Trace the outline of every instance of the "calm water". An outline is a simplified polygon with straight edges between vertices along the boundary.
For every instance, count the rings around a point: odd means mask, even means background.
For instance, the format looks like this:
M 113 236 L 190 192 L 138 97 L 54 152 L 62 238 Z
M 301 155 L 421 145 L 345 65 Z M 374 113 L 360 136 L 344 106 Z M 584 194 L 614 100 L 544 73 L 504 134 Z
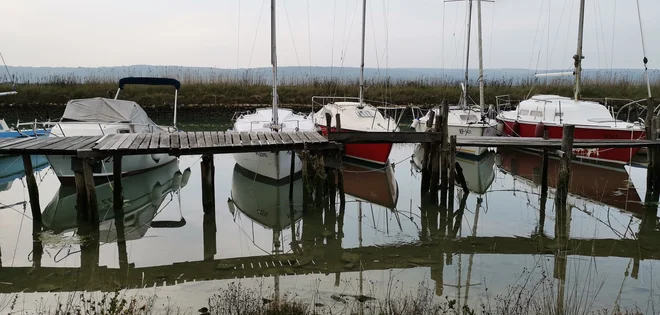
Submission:
M 256 181 L 252 175 L 237 170 L 232 155 L 216 155 L 215 217 L 203 214 L 201 199 L 200 156 L 191 156 L 142 175 L 124 179 L 125 211 L 125 244 L 118 241 L 112 208 L 112 185 L 105 183 L 96 188 L 101 210 L 100 241 L 98 247 L 77 234 L 74 193 L 70 187 L 62 187 L 46 163 L 36 170 L 45 231 L 36 237 L 43 246 L 43 255 L 35 260 L 29 197 L 20 170 L 21 158 L 2 157 L 0 163 L 0 246 L 2 265 L 0 269 L 0 307 L 7 307 L 9 294 L 17 291 L 27 310 L 36 301 L 56 302 L 55 294 L 35 291 L 113 290 L 128 284 L 136 295 L 157 295 L 164 303 L 195 310 L 208 304 L 208 298 L 231 282 L 239 281 L 269 297 L 276 289 L 321 303 L 330 308 L 341 308 L 343 303 L 330 298 L 334 295 L 365 295 L 382 300 L 386 295 L 415 294 L 420 286 L 476 308 L 483 302 L 493 303 L 516 288 L 540 283 L 552 294 L 562 294 L 567 305 L 580 299 L 595 300 L 593 308 L 611 308 L 617 302 L 624 308 L 639 307 L 642 312 L 651 313 L 653 303 L 659 302 L 656 263 L 657 252 L 637 240 L 641 235 L 656 234 L 656 215 L 647 216 L 642 229 L 645 170 L 633 167 L 609 168 L 574 162 L 569 199 L 572 217 L 564 226 L 557 226 L 553 202 L 557 161 L 550 161 L 550 189 L 545 216 L 540 214 L 540 161 L 538 154 L 508 150 L 490 153 L 478 159 L 459 157 L 470 191 L 457 187 L 453 215 L 420 195 L 420 176 L 412 162 L 415 145 L 396 145 L 392 153 L 393 168 L 376 170 L 346 163 L 344 172 L 347 202 L 343 213 L 336 209 L 318 209 L 303 202 L 302 180 L 296 180 L 292 206 L 288 199 L 288 185 L 276 186 Z M 361 261 L 348 264 L 358 256 Z

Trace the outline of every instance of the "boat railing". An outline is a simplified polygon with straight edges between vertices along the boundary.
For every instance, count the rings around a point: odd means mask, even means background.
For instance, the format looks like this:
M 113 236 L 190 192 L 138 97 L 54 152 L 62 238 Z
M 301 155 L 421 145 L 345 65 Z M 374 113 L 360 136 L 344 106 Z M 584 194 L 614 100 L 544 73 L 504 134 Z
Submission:
M 253 130 L 253 126 L 256 124 L 269 124 L 269 125 L 273 122 L 264 120 L 259 120 L 257 121 L 251 121 L 250 124 L 250 132 L 254 131 Z M 297 131 L 300 130 L 300 121 L 295 119 L 288 119 L 290 120 L 285 120 L 280 122 L 281 126 L 282 125 L 286 123 L 295 122 L 296 126 L 295 130 Z
M 64 130 L 61 125 L 63 124 L 68 125 L 97 125 L 102 135 L 120 133 L 121 129 L 113 129 L 114 133 L 108 133 L 104 127 L 113 126 L 128 126 L 129 128 L 127 133 L 134 133 L 134 127 L 146 127 L 146 128 L 150 134 L 158 130 L 169 132 L 173 132 L 177 131 L 177 128 L 173 126 L 164 126 L 149 124 L 145 124 L 125 122 L 90 122 L 70 121 L 65 122 L 47 122 L 41 123 L 45 126 L 51 126 L 51 130 L 58 128 L 64 138 L 66 135 Z M 57 137 L 57 134 L 51 132 L 51 136 L 52 135 Z
M 605 105 L 610 111 L 614 119 L 618 120 L 621 115 L 625 109 L 626 117 L 627 122 L 640 122 L 644 123 L 644 117 L 635 117 L 632 114 L 634 121 L 631 121 L 631 115 L 635 109 L 637 110 L 636 114 L 646 111 L 646 105 L 642 103 L 647 99 L 634 100 L 630 99 L 612 98 L 605 98 Z M 627 102 L 619 108 L 615 113 L 614 111 L 614 107 L 611 102 L 618 102 L 622 101 Z M 657 113 L 657 106 L 654 110 L 654 113 Z
M 496 109 L 498 113 L 503 110 L 509 109 L 512 105 L 510 95 L 500 95 L 496 96 Z

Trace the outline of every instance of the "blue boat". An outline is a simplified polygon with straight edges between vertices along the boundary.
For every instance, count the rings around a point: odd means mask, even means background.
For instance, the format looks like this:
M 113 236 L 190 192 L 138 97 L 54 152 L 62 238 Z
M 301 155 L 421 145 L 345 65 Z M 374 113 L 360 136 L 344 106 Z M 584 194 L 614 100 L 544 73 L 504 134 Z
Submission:
M 37 128 L 29 129 L 14 129 L 9 127 L 3 119 L 0 119 L 0 138 L 12 138 L 31 137 L 35 137 L 46 136 L 49 134 L 49 130 L 45 129 L 35 129 Z
M 11 156 L 5 155 L 7 156 L 0 156 L 0 191 L 8 190 L 11 186 L 12 182 L 17 179 L 23 178 L 25 174 L 22 157 L 13 155 Z M 41 170 L 48 166 L 47 159 L 41 155 L 33 155 L 31 158 L 34 170 L 35 171 Z

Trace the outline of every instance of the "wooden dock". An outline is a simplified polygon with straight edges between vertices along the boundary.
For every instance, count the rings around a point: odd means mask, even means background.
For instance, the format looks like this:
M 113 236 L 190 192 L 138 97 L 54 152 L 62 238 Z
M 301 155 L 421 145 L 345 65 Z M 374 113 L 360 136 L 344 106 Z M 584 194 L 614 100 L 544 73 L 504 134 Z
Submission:
M 114 134 L 103 136 L 83 136 L 36 138 L 0 139 L 0 154 L 17 155 L 29 154 L 34 155 L 69 155 L 81 158 L 101 158 L 111 156 L 116 156 L 167 153 L 174 156 L 208 154 L 218 154 L 269 151 L 322 150 L 340 148 L 339 144 L 331 142 L 316 132 L 268 132 L 242 133 L 214 131 L 204 131 L 206 132 L 146 133 Z

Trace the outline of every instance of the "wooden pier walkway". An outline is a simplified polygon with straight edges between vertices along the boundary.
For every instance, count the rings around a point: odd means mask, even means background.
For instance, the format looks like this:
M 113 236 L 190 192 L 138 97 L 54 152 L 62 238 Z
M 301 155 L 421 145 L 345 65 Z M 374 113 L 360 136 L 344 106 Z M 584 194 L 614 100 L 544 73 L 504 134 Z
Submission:
M 34 155 L 69 155 L 81 158 L 98 158 L 114 156 L 167 153 L 175 156 L 188 155 L 235 153 L 269 151 L 290 151 L 307 149 L 314 150 L 339 149 L 341 145 L 329 141 L 316 132 L 265 132 L 244 133 L 213 131 L 204 132 L 148 133 L 115 134 L 103 136 L 86 136 L 4 139 L 0 139 L 0 154 L 17 155 L 29 154 Z

